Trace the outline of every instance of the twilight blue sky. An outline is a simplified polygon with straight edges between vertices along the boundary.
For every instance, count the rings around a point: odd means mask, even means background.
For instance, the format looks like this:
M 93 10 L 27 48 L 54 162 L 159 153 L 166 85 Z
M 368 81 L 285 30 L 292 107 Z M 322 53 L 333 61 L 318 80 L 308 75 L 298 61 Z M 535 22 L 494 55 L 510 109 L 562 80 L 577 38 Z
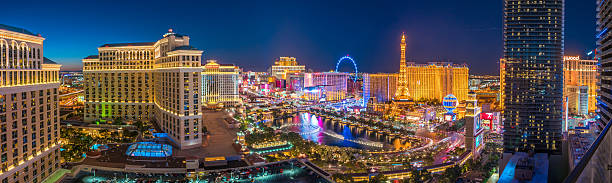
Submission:
M 0 23 L 25 28 L 46 38 L 44 49 L 44 55 L 64 65 L 63 70 L 80 70 L 82 57 L 98 53 L 96 47 L 106 43 L 157 41 L 170 27 L 176 32 L 189 35 L 193 46 L 203 50 L 206 59 L 216 59 L 223 63 L 234 63 L 248 70 L 265 71 L 278 56 L 293 56 L 298 58 L 298 62 L 316 71 L 332 70 L 338 58 L 348 54 L 355 58 L 360 70 L 366 72 L 396 72 L 399 64 L 399 41 L 402 30 L 407 34 L 407 56 L 410 61 L 421 63 L 429 61 L 452 61 L 456 63 L 468 63 L 471 74 L 498 74 L 497 60 L 502 56 L 502 18 L 503 0 L 431 0 L 375 1 L 295 0 L 273 1 L 264 0 L 252 1 L 156 1 L 105 0 L 61 1 L 8 1 L 2 3 L 4 8 L 0 13 Z M 595 0 L 566 0 L 565 45 L 567 55 L 582 54 L 595 47 Z M 347 71 L 351 68 L 347 65 L 341 68 Z

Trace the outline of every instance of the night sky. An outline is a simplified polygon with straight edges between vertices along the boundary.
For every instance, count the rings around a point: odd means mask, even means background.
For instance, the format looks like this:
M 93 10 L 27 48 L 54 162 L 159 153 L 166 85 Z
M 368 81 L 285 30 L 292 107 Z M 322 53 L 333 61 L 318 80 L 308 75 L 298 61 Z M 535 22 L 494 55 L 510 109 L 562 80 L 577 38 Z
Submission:
M 435 0 L 371 1 L 367 2 L 353 1 L 211 1 L 94 1 L 83 1 L 41 1 L 7 1 L 2 3 L 3 8 L 0 12 L 0 23 L 25 28 L 46 38 L 44 48 L 44 55 L 64 65 L 63 70 L 81 70 L 81 58 L 97 53 L 97 47 L 106 43 L 137 42 L 149 42 L 158 40 L 171 27 L 175 32 L 190 35 L 191 45 L 203 50 L 206 59 L 215 59 L 222 63 L 234 63 L 247 70 L 264 71 L 280 56 L 296 56 L 299 63 L 315 71 L 327 71 L 334 68 L 337 59 L 348 54 L 355 59 L 361 72 L 397 72 L 399 63 L 399 44 L 401 32 L 407 32 L 407 60 L 421 63 L 432 61 L 449 61 L 469 64 L 471 74 L 498 74 L 498 60 L 503 53 L 502 32 L 503 0 Z M 565 45 L 567 55 L 583 54 L 595 47 L 595 0 L 566 0 Z M 353 68 L 345 64 L 341 69 L 347 71 Z

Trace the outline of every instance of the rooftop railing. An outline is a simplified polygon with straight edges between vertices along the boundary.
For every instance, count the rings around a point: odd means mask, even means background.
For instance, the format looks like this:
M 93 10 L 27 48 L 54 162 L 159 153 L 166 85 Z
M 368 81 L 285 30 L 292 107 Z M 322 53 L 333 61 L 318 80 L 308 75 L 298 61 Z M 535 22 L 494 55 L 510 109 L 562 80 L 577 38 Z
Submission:
M 607 124 L 593 143 L 589 149 L 585 154 L 580 161 L 565 179 L 563 183 L 570 183 L 577 182 L 581 176 L 588 176 L 583 174 L 585 169 L 588 168 L 590 169 L 593 168 L 606 171 L 610 171 L 609 167 L 611 162 L 605 162 L 596 164 L 591 162 L 592 158 L 596 154 L 598 149 L 603 143 L 610 130 L 610 126 L 612 125 L 612 120 L 607 122 Z M 591 167 L 593 166 L 597 166 L 599 165 L 608 165 L 605 167 Z M 606 153 L 605 151 L 600 153 Z

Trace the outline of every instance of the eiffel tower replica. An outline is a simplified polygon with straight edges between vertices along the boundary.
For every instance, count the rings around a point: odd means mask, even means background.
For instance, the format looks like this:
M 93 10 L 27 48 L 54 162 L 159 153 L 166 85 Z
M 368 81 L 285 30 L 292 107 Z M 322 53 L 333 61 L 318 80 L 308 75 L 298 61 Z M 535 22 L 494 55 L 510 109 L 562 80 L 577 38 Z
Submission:
M 400 68 L 399 72 L 396 92 L 392 102 L 393 102 L 393 106 L 391 110 L 391 115 L 395 116 L 396 115 L 401 113 L 405 110 L 411 108 L 414 103 L 409 93 L 409 89 L 406 64 L 406 59 L 405 55 L 406 49 L 406 40 L 405 35 L 406 34 L 402 33 L 401 44 L 400 43 L 401 51 Z
M 405 35 L 406 34 L 402 33 L 401 44 L 401 53 L 400 68 L 398 78 L 397 89 L 395 95 L 393 99 L 394 103 L 399 104 L 414 104 L 414 103 L 409 93 L 407 72 L 406 63 L 406 59 L 405 55 L 406 49 L 406 40 Z

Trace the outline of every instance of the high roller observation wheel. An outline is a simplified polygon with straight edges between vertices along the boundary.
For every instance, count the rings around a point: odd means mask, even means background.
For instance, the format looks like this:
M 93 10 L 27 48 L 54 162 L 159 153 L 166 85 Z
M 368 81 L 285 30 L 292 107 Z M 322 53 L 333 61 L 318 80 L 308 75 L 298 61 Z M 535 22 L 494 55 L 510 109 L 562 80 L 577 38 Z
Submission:
M 335 68 L 335 72 L 338 72 L 339 66 L 342 62 L 346 60 L 350 61 L 353 65 L 354 66 L 355 76 L 354 80 L 356 81 L 358 72 L 357 65 L 353 58 L 348 55 L 347 55 L 343 57 L 342 57 L 338 60 Z

